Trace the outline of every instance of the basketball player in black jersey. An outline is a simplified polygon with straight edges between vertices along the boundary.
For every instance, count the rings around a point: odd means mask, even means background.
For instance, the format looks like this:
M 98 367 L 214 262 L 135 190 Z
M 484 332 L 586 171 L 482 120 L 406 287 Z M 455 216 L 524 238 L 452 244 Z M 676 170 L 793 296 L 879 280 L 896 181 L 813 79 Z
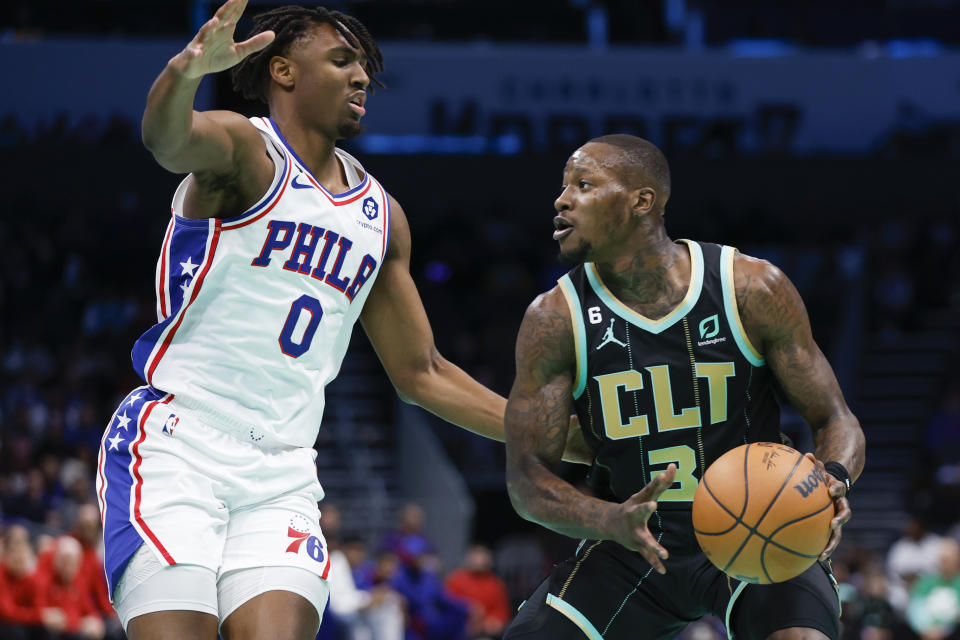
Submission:
M 559 565 L 523 606 L 504 638 L 651 640 L 675 637 L 688 623 L 710 613 L 722 618 L 734 638 L 787 640 L 839 638 L 839 602 L 826 561 L 839 542 L 842 525 L 851 515 L 845 492 L 863 469 L 865 440 L 859 423 L 847 406 L 830 366 L 814 341 L 803 302 L 786 276 L 771 264 L 714 244 L 669 239 L 663 217 L 671 189 L 667 160 L 653 144 L 634 136 L 612 135 L 590 141 L 568 158 L 553 225 L 562 257 L 578 265 L 528 307 L 516 344 L 517 375 L 507 406 L 507 485 L 512 502 L 521 516 L 568 536 L 584 539 L 574 557 Z M 692 498 L 702 472 L 723 453 L 744 443 L 779 440 L 779 408 L 773 391 L 774 381 L 814 431 L 816 464 L 826 473 L 836 510 L 831 538 L 818 563 L 790 582 L 762 586 L 731 579 L 710 564 L 697 546 L 691 522 Z M 586 496 L 552 472 L 564 449 L 572 405 L 595 459 L 588 479 L 597 497 Z

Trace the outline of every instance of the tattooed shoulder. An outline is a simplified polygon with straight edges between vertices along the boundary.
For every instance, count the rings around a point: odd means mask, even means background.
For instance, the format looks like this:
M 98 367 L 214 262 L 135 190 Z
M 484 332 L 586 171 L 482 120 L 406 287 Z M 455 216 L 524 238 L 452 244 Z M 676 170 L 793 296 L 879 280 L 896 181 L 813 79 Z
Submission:
M 755 345 L 759 346 L 768 344 L 792 333 L 798 325 L 807 323 L 806 311 L 798 292 L 783 271 L 768 261 L 737 253 L 734 259 L 734 280 L 737 305 L 744 328 Z
M 561 291 L 557 287 L 537 297 L 528 307 L 518 335 L 517 346 L 518 366 L 522 361 L 525 365 L 536 367 L 547 375 L 569 368 L 575 361 L 575 346 L 573 336 L 573 325 L 569 308 Z

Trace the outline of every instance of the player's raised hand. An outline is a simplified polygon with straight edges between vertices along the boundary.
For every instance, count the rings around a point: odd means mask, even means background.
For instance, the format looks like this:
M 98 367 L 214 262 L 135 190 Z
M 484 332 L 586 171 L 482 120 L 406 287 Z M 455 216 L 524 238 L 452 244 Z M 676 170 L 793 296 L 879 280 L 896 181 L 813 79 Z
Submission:
M 620 504 L 613 522 L 610 523 L 612 539 L 627 548 L 639 552 L 653 567 L 659 573 L 663 574 L 667 571 L 661 561 L 668 558 L 668 551 L 659 544 L 649 531 L 647 523 L 651 515 L 656 511 L 658 498 L 666 490 L 672 486 L 677 467 L 672 462 L 665 472 L 658 475 L 642 489 Z
M 243 42 L 238 43 L 234 41 L 234 35 L 237 24 L 247 4 L 247 0 L 229 0 L 221 6 L 213 17 L 203 25 L 185 49 L 174 57 L 171 64 L 186 78 L 196 78 L 227 69 L 235 65 L 247 56 L 264 48 L 272 42 L 275 36 L 274 31 L 264 31 Z

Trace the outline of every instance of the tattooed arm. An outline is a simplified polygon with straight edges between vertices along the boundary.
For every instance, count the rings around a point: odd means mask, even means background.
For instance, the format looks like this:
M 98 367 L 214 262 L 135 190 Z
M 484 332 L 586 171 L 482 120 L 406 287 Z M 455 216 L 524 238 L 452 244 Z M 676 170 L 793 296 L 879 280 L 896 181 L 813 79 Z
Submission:
M 598 540 L 609 539 L 640 553 L 661 573 L 665 572 L 661 560 L 667 557 L 666 550 L 658 544 L 647 529 L 646 521 L 656 508 L 656 500 L 663 491 L 672 485 L 675 469 L 674 465 L 622 504 L 604 501 L 583 494 L 552 471 L 562 454 L 567 443 L 574 374 L 576 365 L 572 324 L 567 305 L 559 289 L 555 288 L 534 301 L 528 308 L 519 332 L 516 350 L 517 374 L 507 405 L 506 416 L 507 488 L 514 507 L 522 517 L 568 536 Z
M 821 469 L 823 462 L 834 461 L 841 463 L 849 472 L 852 481 L 858 478 L 863 469 L 865 456 L 865 439 L 860 424 L 847 405 L 831 367 L 813 338 L 806 309 L 798 292 L 782 271 L 765 261 L 737 254 L 734 263 L 734 274 L 737 302 L 744 327 L 751 341 L 763 355 L 790 402 L 813 430 L 816 445 L 815 456 Z M 849 505 L 844 497 L 846 486 L 831 476 L 830 491 L 835 500 L 837 514 L 831 525 L 834 533 L 822 557 L 828 556 L 840 540 L 840 528 L 850 517 Z

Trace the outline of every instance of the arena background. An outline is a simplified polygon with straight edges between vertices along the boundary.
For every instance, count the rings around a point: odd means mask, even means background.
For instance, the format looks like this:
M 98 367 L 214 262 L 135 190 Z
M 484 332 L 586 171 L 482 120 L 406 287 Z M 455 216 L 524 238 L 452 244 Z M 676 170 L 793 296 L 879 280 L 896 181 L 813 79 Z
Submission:
M 443 354 L 503 395 L 512 384 L 514 339 L 526 305 L 564 272 L 549 234 L 564 160 L 586 138 L 613 132 L 636 133 L 662 146 L 671 162 L 674 187 L 666 218 L 670 235 L 729 244 L 781 266 L 797 285 L 809 309 L 815 334 L 867 435 L 867 465 L 851 499 L 854 514 L 835 557 L 846 603 L 848 637 L 914 638 L 906 619 L 907 585 L 924 567 L 901 568 L 891 551 L 928 549 L 919 528 L 960 539 L 960 376 L 955 367 L 960 341 L 960 3 L 953 0 L 867 0 L 770 3 L 708 0 L 527 2 L 428 0 L 355 0 L 328 4 L 364 20 L 385 51 L 385 87 L 369 98 L 365 135 L 344 145 L 403 203 L 413 232 L 413 271 Z M 177 177 L 162 170 L 139 143 L 139 120 L 152 79 L 215 9 L 215 2 L 172 0 L 72 2 L 13 0 L 0 9 L 0 198 L 0 510 L 5 527 L 25 522 L 41 551 L 52 536 L 71 530 L 81 505 L 92 501 L 96 451 L 106 421 L 120 398 L 139 382 L 130 365 L 129 349 L 155 318 L 154 267 Z M 340 538 L 364 545 L 375 558 L 407 502 L 425 509 L 424 548 L 400 549 L 418 557 L 432 548 L 440 560 L 425 564 L 441 578 L 460 565 L 471 540 L 488 546 L 513 604 L 576 544 L 519 519 L 505 494 L 503 447 L 454 428 L 399 402 L 359 329 L 339 379 L 332 385 L 318 447 L 318 476 L 342 517 Z M 196 105 L 265 115 L 265 107 L 241 101 L 223 74 L 204 81 Z M 813 449 L 807 427 L 786 407 L 783 427 L 800 449 Z M 584 470 L 564 465 L 566 477 L 580 483 Z M 690 633 L 712 638 L 716 628 L 706 623 Z M 252 1 L 247 15 L 279 3 Z

